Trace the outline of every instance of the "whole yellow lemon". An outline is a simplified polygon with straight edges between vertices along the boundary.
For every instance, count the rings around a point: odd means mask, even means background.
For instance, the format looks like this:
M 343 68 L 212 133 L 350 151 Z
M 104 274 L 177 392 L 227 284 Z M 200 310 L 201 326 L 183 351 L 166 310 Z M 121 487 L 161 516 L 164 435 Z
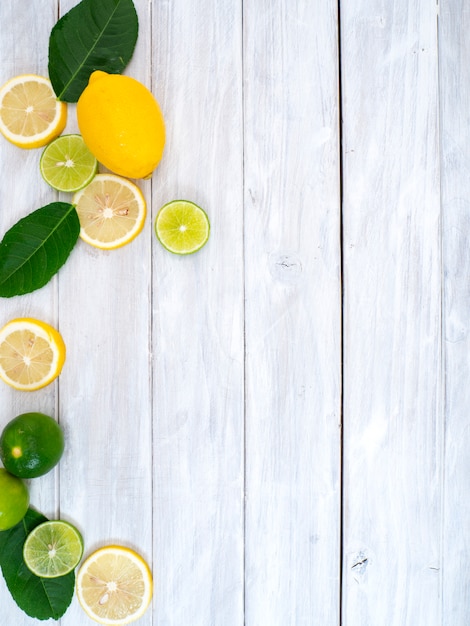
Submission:
M 131 77 L 118 74 L 110 74 L 97 70 L 91 74 L 88 85 L 81 94 L 77 104 L 77 119 L 80 132 L 86 145 L 99 162 L 116 174 L 131 178 L 148 178 L 160 162 L 165 144 L 165 126 L 163 116 L 159 106 L 153 95 L 142 83 Z

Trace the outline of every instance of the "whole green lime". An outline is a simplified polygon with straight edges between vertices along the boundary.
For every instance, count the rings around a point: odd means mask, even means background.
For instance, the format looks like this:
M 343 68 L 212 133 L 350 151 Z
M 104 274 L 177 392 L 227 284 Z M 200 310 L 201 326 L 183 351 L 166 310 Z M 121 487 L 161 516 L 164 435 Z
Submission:
M 48 472 L 60 461 L 64 448 L 64 437 L 62 429 L 54 419 L 42 413 L 24 413 L 11 420 L 5 427 L 0 437 L 0 457 L 5 468 L 12 474 L 21 478 L 35 478 Z
M 4 469 L 0 467 L 0 531 L 7 530 L 20 522 L 26 513 L 29 505 L 29 492 L 24 482 L 19 478 L 12 475 Z

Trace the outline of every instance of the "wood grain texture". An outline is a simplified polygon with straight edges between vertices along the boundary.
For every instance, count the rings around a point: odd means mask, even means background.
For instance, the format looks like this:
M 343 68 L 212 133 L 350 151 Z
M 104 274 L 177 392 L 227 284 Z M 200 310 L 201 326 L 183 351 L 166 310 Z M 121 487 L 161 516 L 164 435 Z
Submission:
M 79 242 L 59 274 L 41 291 L 0 301 L 0 323 L 28 314 L 58 326 L 67 344 L 67 360 L 59 380 L 41 391 L 25 394 L 0 384 L 0 427 L 20 412 L 38 409 L 55 417 L 65 427 L 66 451 L 58 469 L 31 483 L 31 503 L 46 515 L 70 520 L 83 531 L 87 552 L 112 541 L 134 547 L 149 560 L 155 579 L 154 604 L 138 624 L 153 626 L 468 626 L 470 612 L 469 555 L 470 508 L 466 503 L 470 445 L 468 423 L 469 195 L 470 12 L 465 0 L 367 1 L 303 0 L 134 0 L 139 18 L 139 36 L 134 56 L 126 71 L 150 87 L 160 103 L 167 123 L 167 146 L 161 164 L 150 181 L 139 182 L 148 203 L 147 223 L 136 241 L 118 251 L 103 252 Z M 46 74 L 48 37 L 53 24 L 78 0 L 41 0 L 41 10 L 18 13 L 18 1 L 0 1 L 0 83 L 23 72 Z M 23 151 L 1 140 L 0 233 L 30 211 L 59 198 L 40 178 L 39 150 Z M 154 237 L 153 221 L 161 205 L 174 198 L 190 198 L 208 211 L 212 229 L 208 245 L 186 259 L 166 252 Z M 0 625 L 28 626 L 36 622 L 18 611 L 0 576 Z M 90 626 L 75 597 L 60 626 Z M 76 132 L 75 106 L 71 105 L 66 131 Z
M 151 255 L 152 233 L 149 215 L 142 234 L 129 245 L 117 250 L 104 251 L 93 248 L 80 240 L 59 276 L 59 322 L 68 350 L 67 362 L 60 379 L 60 416 L 66 432 L 68 446 L 60 467 L 60 512 L 62 517 L 75 523 L 82 531 L 86 545 L 85 556 L 100 546 L 113 543 L 134 548 L 152 565 L 152 471 L 151 348 L 149 329 L 151 322 Z M 150 69 L 151 27 L 148 2 L 136 0 L 135 4 L 139 18 L 139 35 L 134 57 L 125 72 L 150 86 Z M 80 624 L 84 622 L 83 612 L 75 599 L 63 620 L 64 624 Z M 77 130 L 75 108 L 74 104 L 68 108 L 71 116 L 69 123 L 72 130 Z M 74 0 L 60 3 L 61 15 L 77 4 Z M 149 181 L 139 182 L 145 197 L 150 197 Z M 153 624 L 150 610 L 141 620 L 142 626 Z
M 153 46 L 152 53 L 154 92 L 161 101 L 168 129 L 167 148 L 162 163 L 153 179 L 152 197 L 153 215 L 168 201 L 178 198 L 191 199 L 207 211 L 211 224 L 211 236 L 207 245 L 195 255 L 180 257 L 167 253 L 156 240 L 153 246 L 153 287 L 152 291 L 154 447 L 154 544 L 157 578 L 155 614 L 157 624 L 171 626 L 178 624 L 240 626 L 243 622 L 243 483 L 244 429 L 243 242 L 243 178 L 241 2 L 237 0 L 196 3 L 180 0 L 153 4 Z
M 256 0 L 244 2 L 245 166 L 246 403 L 246 625 L 280 625 L 337 624 L 339 611 L 340 433 L 340 236 L 337 29 L 336 3 Z
M 468 237 L 470 222 L 470 190 L 468 185 L 470 168 L 470 129 L 469 125 L 470 75 L 468 60 L 470 52 L 470 12 L 467 3 L 456 0 L 442 3 L 439 18 L 441 132 L 441 170 L 443 246 L 444 308 L 445 418 L 445 449 L 444 514 L 442 572 L 442 607 L 446 625 L 464 626 L 468 623 L 470 612 L 470 585 L 468 564 L 470 556 L 470 510 L 466 490 L 470 470 L 470 447 L 469 418 L 470 397 L 468 381 L 470 366 L 468 329 L 469 325 L 470 297 L 469 279 L 470 263 Z
M 343 172 L 344 362 L 344 488 L 343 623 L 348 626 L 440 624 L 440 566 L 442 469 L 441 316 L 441 283 L 437 57 L 437 15 L 435 2 L 342 2 Z
M 28 73 L 44 74 L 47 69 L 47 44 L 49 32 L 57 18 L 57 2 L 52 0 L 43 2 L 41 11 L 33 20 L 18 20 L 18 4 L 13 0 L 0 3 L 0 21 L 2 33 L 0 40 L 0 85 L 17 74 Z M 0 150 L 0 170 L 2 174 L 2 183 L 0 187 L 0 229 L 1 235 L 22 217 L 56 199 L 55 195 L 42 179 L 39 170 L 39 150 L 22 150 L 2 139 Z M 57 278 L 40 290 L 24 296 L 0 300 L 0 326 L 11 319 L 26 316 L 41 319 L 57 327 L 59 310 Z M 35 393 L 20 393 L 1 382 L 0 397 L 0 430 L 11 419 L 19 414 L 30 411 L 41 411 L 59 420 L 58 403 L 58 381 Z M 47 516 L 56 516 L 59 511 L 59 471 L 53 471 L 39 480 L 31 481 L 30 490 L 31 503 Z M 12 599 L 0 575 L 0 602 L 2 615 L 0 621 L 17 626 L 28 626 L 33 621 L 20 611 Z

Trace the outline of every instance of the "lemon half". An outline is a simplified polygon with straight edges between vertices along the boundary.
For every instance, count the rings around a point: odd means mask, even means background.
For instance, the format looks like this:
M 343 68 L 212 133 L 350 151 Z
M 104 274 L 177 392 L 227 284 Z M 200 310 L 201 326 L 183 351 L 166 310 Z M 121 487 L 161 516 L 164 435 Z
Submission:
M 25 74 L 11 79 L 0 88 L 0 132 L 12 143 L 23 148 L 37 148 L 45 145 L 60 134 L 65 127 L 67 119 L 67 105 L 57 99 L 50 82 L 47 78 L 31 74 Z
M 110 625 L 123 625 L 139 619 L 146 611 L 151 601 L 153 588 L 152 577 L 149 567 L 141 556 L 129 548 L 112 545 L 98 549 L 85 560 L 78 571 L 76 582 L 77 596 L 80 604 L 89 617 L 101 624 Z
M 112 174 L 97 174 L 89 185 L 74 195 L 73 200 L 79 219 L 81 228 L 80 237 L 89 244 L 101 249 L 112 249 L 121 247 L 134 239 L 141 231 L 144 225 L 146 216 L 146 203 L 141 191 L 134 183 L 122 177 Z
M 9 321 L 0 331 L 0 378 L 5 382 L 18 390 L 33 391 L 41 388 L 52 382 L 61 372 L 65 359 L 66 350 L 64 342 L 59 332 L 47 323 L 30 318 L 19 318 Z

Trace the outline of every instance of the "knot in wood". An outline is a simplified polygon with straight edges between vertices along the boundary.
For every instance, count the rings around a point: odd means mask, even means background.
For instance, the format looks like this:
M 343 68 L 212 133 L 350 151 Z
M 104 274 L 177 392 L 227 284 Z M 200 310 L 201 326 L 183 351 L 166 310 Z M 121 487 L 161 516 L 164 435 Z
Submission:
M 303 269 L 301 261 L 297 254 L 291 253 L 276 252 L 270 255 L 270 271 L 273 278 L 285 283 L 292 284 L 297 283 L 301 277 Z

